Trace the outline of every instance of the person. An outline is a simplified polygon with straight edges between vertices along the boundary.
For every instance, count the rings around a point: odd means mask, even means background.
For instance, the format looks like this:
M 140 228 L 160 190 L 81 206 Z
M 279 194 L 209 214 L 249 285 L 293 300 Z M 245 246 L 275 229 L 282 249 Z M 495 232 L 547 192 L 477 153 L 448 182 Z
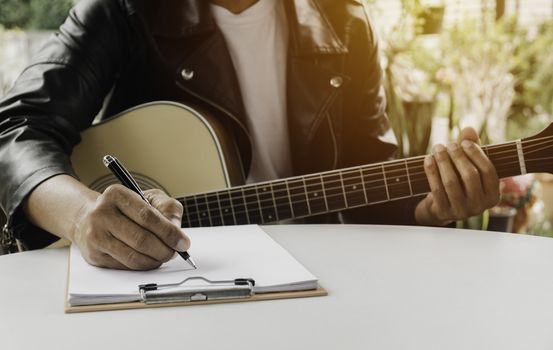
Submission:
M 183 206 L 159 190 L 147 191 L 150 206 L 129 190 L 115 184 L 102 193 L 92 191 L 79 182 L 71 167 L 69 156 L 73 147 L 79 142 L 79 133 L 89 127 L 99 112 L 102 118 L 149 101 L 168 100 L 197 105 L 216 114 L 232 134 L 239 148 L 248 182 L 253 182 L 392 159 L 396 145 L 386 117 L 377 39 L 362 1 L 322 0 L 176 0 L 172 1 L 122 0 L 80 0 L 56 35 L 48 40 L 0 104 L 0 203 L 8 218 L 8 227 L 30 249 L 40 248 L 63 236 L 79 246 L 84 258 L 95 266 L 124 269 L 154 269 L 172 257 L 175 250 L 187 250 L 191 243 L 180 227 Z M 337 222 L 443 225 L 481 212 L 498 201 L 498 181 L 495 169 L 478 145 L 478 137 L 473 129 L 464 129 L 459 144 L 437 145 L 425 160 L 425 168 L 431 191 L 426 197 L 382 204 L 314 218 L 311 222 Z

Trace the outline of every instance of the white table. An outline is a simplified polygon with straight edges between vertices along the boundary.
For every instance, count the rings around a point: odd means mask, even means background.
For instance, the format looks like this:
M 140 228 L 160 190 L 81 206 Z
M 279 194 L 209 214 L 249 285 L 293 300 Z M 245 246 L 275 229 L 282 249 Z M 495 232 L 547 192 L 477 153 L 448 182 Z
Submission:
M 318 277 L 330 295 L 325 297 L 216 305 L 74 314 L 63 314 L 66 279 L 67 249 L 36 251 L 0 257 L 0 349 L 168 349 L 487 349 L 553 349 L 553 239 L 485 232 L 422 228 L 368 226 L 272 226 L 263 228 Z

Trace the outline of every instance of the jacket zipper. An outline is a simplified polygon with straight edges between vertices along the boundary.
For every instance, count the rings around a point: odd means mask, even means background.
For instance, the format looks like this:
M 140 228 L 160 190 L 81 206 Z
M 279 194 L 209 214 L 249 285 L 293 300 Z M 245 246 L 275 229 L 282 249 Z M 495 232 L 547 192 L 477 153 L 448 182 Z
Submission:
M 14 253 L 20 251 L 19 247 L 15 238 L 13 229 L 11 225 L 11 220 L 12 220 L 11 216 L 7 216 L 7 221 L 2 230 L 0 240 L 0 251 L 7 254 Z

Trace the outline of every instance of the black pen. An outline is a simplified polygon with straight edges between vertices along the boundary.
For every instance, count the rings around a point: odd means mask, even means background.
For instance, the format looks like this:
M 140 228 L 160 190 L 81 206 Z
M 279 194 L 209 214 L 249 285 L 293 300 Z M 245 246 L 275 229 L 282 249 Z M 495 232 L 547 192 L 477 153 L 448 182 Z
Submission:
M 131 175 L 117 158 L 110 155 L 106 155 L 103 159 L 104 164 L 116 177 L 123 185 L 138 194 L 147 203 L 151 205 L 145 196 L 139 185 Z M 186 251 L 182 252 L 177 251 L 178 254 L 189 264 L 195 269 L 197 268 L 195 264 L 190 256 Z

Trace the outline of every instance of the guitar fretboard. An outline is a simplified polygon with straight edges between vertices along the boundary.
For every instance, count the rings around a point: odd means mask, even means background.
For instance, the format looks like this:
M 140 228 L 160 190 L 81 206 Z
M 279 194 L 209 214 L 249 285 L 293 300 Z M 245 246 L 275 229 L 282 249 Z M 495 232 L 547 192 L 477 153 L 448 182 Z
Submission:
M 187 196 L 177 199 L 184 205 L 183 227 L 193 227 L 248 224 L 265 224 L 283 220 L 299 218 L 354 208 L 421 195 L 429 192 L 429 186 L 424 170 L 424 156 L 301 176 Z M 494 165 L 500 178 L 518 175 L 526 173 L 526 166 L 522 144 L 518 141 L 497 145 L 482 147 Z

